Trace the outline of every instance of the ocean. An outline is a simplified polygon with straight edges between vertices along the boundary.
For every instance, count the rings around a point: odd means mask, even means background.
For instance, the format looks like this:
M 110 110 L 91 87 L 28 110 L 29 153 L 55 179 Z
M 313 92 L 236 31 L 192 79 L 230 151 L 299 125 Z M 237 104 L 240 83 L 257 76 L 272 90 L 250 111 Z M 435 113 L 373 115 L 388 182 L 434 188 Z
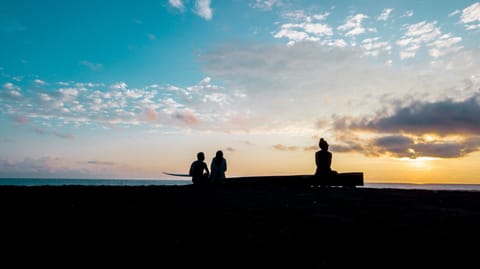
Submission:
M 188 185 L 192 183 L 190 178 L 174 180 L 170 179 L 52 179 L 30 178 L 0 178 L 0 186 L 59 186 L 70 185 L 93 186 L 152 186 L 175 185 Z M 399 183 L 365 183 L 365 185 L 358 188 L 400 189 L 413 189 L 436 190 L 449 190 L 472 191 L 480 191 L 480 184 L 421 184 Z
M 93 186 L 150 186 L 173 185 L 187 185 L 192 183 L 190 179 L 177 180 L 157 179 L 54 179 L 32 178 L 0 178 L 0 186 L 59 186 L 70 185 Z

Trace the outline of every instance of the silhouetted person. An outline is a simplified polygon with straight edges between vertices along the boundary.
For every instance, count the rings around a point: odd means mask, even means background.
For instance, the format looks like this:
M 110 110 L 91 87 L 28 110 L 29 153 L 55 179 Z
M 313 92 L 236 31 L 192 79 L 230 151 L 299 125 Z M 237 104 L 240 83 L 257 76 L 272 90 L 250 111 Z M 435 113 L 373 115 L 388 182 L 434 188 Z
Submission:
M 319 144 L 320 150 L 315 153 L 316 170 L 315 175 L 318 176 L 327 176 L 332 174 L 336 174 L 336 171 L 332 171 L 331 167 L 332 159 L 332 153 L 328 151 L 329 146 L 327 142 L 322 137 L 319 142 Z
M 216 152 L 216 156 L 212 159 L 211 164 L 211 169 L 210 182 L 213 184 L 221 184 L 225 183 L 225 173 L 227 169 L 227 165 L 226 160 L 223 156 L 223 152 L 219 150 L 219 151 Z
M 199 152 L 198 154 L 197 152 L 197 160 L 192 163 L 189 171 L 189 175 L 192 176 L 192 182 L 197 185 L 204 185 L 208 183 L 209 171 L 207 165 L 204 161 L 205 160 L 205 156 L 203 152 Z

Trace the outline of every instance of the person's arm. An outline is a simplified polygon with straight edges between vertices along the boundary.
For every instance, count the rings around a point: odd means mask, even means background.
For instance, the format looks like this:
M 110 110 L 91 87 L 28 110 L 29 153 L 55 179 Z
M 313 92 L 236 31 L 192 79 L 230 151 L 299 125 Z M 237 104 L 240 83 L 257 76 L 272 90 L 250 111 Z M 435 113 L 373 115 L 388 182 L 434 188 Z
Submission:
M 315 157 L 315 162 L 317 167 L 320 167 L 321 166 L 320 161 L 319 155 L 318 152 L 316 152 Z
M 328 168 L 331 169 L 332 157 L 332 155 L 329 151 L 328 157 L 328 161 L 327 159 L 328 164 Z
M 193 168 L 194 164 L 192 163 L 190 167 L 189 174 L 191 176 L 193 176 Z
M 224 167 L 225 169 L 224 170 L 226 173 L 227 169 L 227 163 L 225 158 L 224 163 L 225 166 Z
M 205 169 L 208 176 L 210 173 L 208 167 L 206 163 L 204 163 L 204 171 Z

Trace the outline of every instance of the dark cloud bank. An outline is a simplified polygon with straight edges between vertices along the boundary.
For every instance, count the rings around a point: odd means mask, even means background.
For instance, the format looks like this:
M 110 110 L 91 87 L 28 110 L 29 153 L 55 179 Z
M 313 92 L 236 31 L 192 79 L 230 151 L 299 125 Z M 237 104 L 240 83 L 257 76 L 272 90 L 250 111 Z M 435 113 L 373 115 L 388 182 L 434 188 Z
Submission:
M 389 155 L 396 157 L 407 157 L 411 158 L 422 157 L 456 158 L 480 150 L 480 94 L 478 93 L 473 96 L 462 101 L 457 101 L 449 99 L 433 102 L 421 102 L 417 101 L 407 105 L 399 106 L 390 114 L 378 113 L 373 117 L 362 117 L 358 118 L 346 117 L 334 117 L 334 128 L 339 134 L 347 133 L 351 135 L 345 140 L 339 139 L 343 144 L 333 145 L 332 150 L 339 152 L 346 152 L 361 151 L 365 154 L 374 156 Z M 365 142 L 350 134 L 358 132 L 366 132 L 380 135 Z M 436 138 L 424 139 L 425 135 L 431 135 Z

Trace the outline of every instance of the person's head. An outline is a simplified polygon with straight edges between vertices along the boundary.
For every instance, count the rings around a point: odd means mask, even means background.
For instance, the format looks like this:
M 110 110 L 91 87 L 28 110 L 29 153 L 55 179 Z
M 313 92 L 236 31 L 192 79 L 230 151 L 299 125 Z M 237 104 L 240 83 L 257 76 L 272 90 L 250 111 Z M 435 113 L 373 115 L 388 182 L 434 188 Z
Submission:
M 219 149 L 216 153 L 216 158 L 218 159 L 222 159 L 223 157 L 223 152 L 220 150 Z
M 322 138 L 321 138 L 319 142 L 319 147 L 323 150 L 328 150 L 329 145 L 328 145 L 327 141 Z
M 205 160 L 205 156 L 203 152 L 198 152 L 197 155 L 197 159 L 201 161 L 204 161 Z

